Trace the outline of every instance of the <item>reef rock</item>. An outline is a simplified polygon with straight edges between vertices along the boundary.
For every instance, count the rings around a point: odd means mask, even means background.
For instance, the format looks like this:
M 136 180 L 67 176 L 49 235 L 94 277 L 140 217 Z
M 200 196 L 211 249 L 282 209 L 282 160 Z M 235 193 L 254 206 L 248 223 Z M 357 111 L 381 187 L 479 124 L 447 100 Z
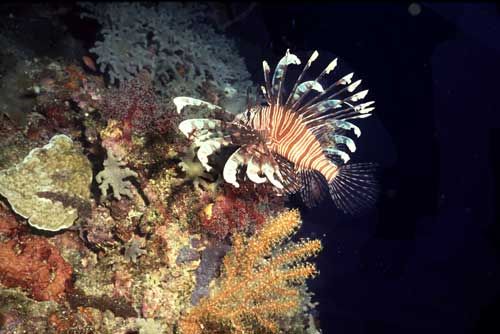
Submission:
M 41 237 L 31 236 L 25 236 L 17 240 L 11 240 L 6 243 L 0 243 L 0 283 L 7 287 L 21 287 L 22 290 L 28 292 L 28 295 L 36 300 L 41 301 L 51 300 L 60 301 L 65 297 L 66 288 L 71 285 L 71 276 L 73 271 L 71 265 L 64 260 L 57 248 L 52 245 L 45 239 Z
M 69 137 L 62 135 L 53 136 L 49 143 L 41 148 L 34 149 L 18 165 L 0 172 L 0 192 L 10 203 L 14 211 L 23 217 L 28 219 L 29 224 L 39 229 L 54 231 L 70 227 L 78 217 L 82 218 L 87 216 L 90 211 L 90 185 L 92 181 L 92 171 L 90 161 L 77 148 Z

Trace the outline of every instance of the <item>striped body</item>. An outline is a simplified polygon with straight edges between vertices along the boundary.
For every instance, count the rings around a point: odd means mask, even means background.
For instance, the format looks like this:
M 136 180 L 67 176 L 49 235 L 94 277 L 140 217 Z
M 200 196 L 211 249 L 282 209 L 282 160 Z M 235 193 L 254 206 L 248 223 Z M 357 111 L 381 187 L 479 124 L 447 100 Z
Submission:
M 338 169 L 325 155 L 321 144 L 314 135 L 302 121 L 300 116 L 282 106 L 267 106 L 265 107 L 256 107 L 252 109 L 253 116 L 249 122 L 251 127 L 261 133 L 266 138 L 266 144 L 270 150 L 286 158 L 294 164 L 297 170 L 315 170 L 321 173 L 329 183 L 336 177 Z

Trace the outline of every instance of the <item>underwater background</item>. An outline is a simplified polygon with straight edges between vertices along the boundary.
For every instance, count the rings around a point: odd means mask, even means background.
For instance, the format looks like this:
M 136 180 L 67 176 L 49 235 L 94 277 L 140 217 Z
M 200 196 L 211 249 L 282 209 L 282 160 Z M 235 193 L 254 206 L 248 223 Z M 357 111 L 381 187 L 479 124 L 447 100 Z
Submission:
M 328 3 L 189 3 L 33 3 L 0 5 L 0 282 L 0 333 L 251 333 L 263 328 L 272 333 L 498 333 L 500 308 L 500 123 L 497 79 L 500 75 L 500 6 L 490 3 Z M 371 117 L 355 122 L 363 131 L 352 160 L 378 163 L 379 197 L 374 207 L 358 216 L 343 214 L 328 197 L 316 207 L 306 207 L 299 196 L 275 196 L 271 186 L 246 182 L 237 190 L 220 178 L 223 163 L 214 163 L 215 170 L 207 174 L 198 161 L 194 149 L 177 128 L 181 119 L 221 115 L 194 108 L 187 114 L 177 114 L 172 98 L 186 95 L 226 107 L 232 113 L 242 112 L 247 106 L 246 91 L 263 85 L 262 60 L 267 60 L 273 69 L 288 48 L 304 62 L 317 49 L 321 66 L 338 56 L 343 71 L 359 74 L 377 106 Z M 277 276 L 259 275 L 281 257 L 290 258 L 285 266 L 276 267 Z M 239 296 L 238 291 L 252 291 L 250 295 Z

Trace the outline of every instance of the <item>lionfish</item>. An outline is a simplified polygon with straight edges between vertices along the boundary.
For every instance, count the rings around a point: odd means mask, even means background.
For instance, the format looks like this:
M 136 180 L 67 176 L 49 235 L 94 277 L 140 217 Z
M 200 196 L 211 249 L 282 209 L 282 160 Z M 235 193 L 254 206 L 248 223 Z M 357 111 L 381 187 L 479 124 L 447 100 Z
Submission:
M 372 205 L 376 201 L 377 189 L 374 173 L 376 166 L 371 163 L 347 163 L 350 158 L 346 151 L 354 152 L 356 148 L 355 142 L 344 134 L 352 130 L 358 138 L 361 134 L 361 129 L 347 120 L 369 117 L 374 109 L 374 101 L 355 104 L 366 97 L 368 89 L 352 94 L 360 84 L 362 80 L 352 81 L 354 73 L 349 73 L 325 88 L 321 80 L 337 67 L 337 57 L 314 80 L 302 81 L 304 75 L 319 55 L 315 50 L 298 77 L 290 93 L 285 97 L 284 82 L 288 65 L 301 65 L 300 59 L 287 50 L 285 55 L 279 62 L 272 77 L 268 63 L 263 60 L 264 84 L 261 88 L 265 100 L 263 104 L 250 103 L 245 111 L 237 115 L 230 122 L 219 119 L 188 119 L 181 122 L 179 128 L 184 135 L 193 141 L 195 148 L 199 147 L 197 157 L 207 171 L 213 169 L 208 163 L 208 156 L 226 146 L 238 147 L 226 161 L 223 170 L 223 179 L 238 188 L 237 175 L 240 167 L 246 165 L 246 176 L 255 183 L 269 182 L 282 194 L 291 194 L 299 192 L 304 203 L 309 207 L 317 205 L 328 192 L 338 208 L 347 213 L 353 214 Z M 201 106 L 224 112 L 222 108 L 208 102 L 188 97 L 175 97 L 174 102 L 179 113 L 188 105 Z

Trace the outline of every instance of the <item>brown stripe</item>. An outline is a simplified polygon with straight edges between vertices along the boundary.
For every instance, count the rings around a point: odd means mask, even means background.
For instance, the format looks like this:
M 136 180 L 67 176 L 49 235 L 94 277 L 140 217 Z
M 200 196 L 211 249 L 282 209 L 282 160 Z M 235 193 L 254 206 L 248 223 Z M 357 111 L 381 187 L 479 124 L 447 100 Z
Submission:
M 329 184 L 330 183 L 334 180 L 334 179 L 338 172 L 338 167 L 332 164 L 330 164 L 330 165 L 320 171 L 325 177 Z

